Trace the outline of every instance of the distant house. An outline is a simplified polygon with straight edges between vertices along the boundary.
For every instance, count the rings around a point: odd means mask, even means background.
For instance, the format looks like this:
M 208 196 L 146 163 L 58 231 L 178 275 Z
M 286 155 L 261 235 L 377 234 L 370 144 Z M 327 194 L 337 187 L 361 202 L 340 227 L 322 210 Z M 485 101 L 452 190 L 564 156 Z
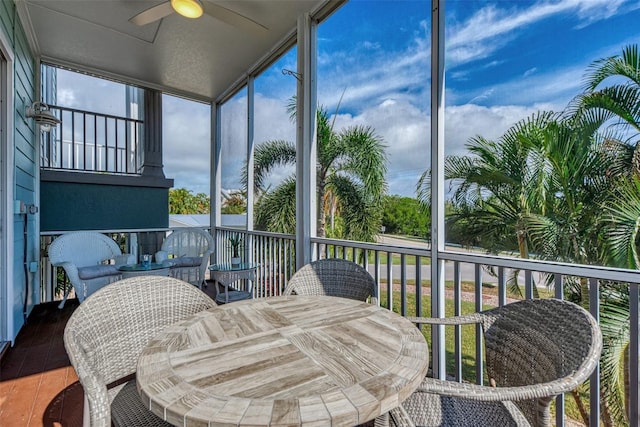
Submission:
M 171 214 L 169 217 L 169 228 L 192 227 L 208 228 L 210 225 L 210 215 L 206 214 L 196 214 L 192 215 L 186 214 Z M 222 222 L 221 226 L 226 227 L 242 229 L 246 229 L 246 214 L 221 214 Z

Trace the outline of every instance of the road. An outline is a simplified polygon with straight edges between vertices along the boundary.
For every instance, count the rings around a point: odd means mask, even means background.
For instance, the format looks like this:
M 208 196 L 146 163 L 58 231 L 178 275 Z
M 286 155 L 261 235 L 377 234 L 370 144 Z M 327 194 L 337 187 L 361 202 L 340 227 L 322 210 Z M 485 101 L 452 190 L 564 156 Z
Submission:
M 427 243 L 386 235 L 381 235 L 378 239 L 379 243 L 403 247 L 427 249 L 429 247 Z M 461 263 L 460 265 L 461 281 L 475 282 L 475 264 Z M 482 268 L 482 283 L 498 285 L 498 280 L 497 276 L 492 274 L 487 268 Z M 453 280 L 454 274 L 454 266 L 453 262 L 445 262 L 445 280 Z M 421 276 L 422 280 L 430 280 L 431 269 L 431 265 L 421 265 Z M 406 265 L 406 275 L 407 279 L 415 280 L 416 275 L 416 265 Z M 539 287 L 545 287 L 541 274 L 533 272 L 533 278 L 534 282 Z M 399 265 L 394 265 L 392 271 L 392 276 L 397 279 L 400 278 L 401 270 Z M 385 264 L 380 266 L 380 273 L 381 277 L 385 278 L 387 274 L 387 265 Z M 522 287 L 524 284 L 524 272 L 520 271 L 518 277 L 518 282 Z M 472 252 L 471 250 L 455 247 L 449 247 L 457 251 Z M 369 265 L 369 272 L 373 275 L 375 266 Z M 508 278 L 512 269 L 506 269 L 506 277 Z

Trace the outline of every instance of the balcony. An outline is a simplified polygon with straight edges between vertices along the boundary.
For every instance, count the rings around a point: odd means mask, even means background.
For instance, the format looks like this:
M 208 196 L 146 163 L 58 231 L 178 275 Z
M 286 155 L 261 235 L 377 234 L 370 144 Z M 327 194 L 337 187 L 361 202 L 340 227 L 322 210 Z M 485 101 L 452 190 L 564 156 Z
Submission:
M 317 257 L 338 257 L 352 260 L 366 267 L 378 285 L 381 305 L 391 309 L 404 316 L 429 315 L 439 300 L 444 300 L 447 315 L 461 314 L 485 309 L 521 298 L 544 297 L 564 298 L 562 281 L 578 278 L 586 280 L 589 288 L 589 310 L 597 319 L 601 302 L 598 290 L 601 284 L 613 281 L 626 283 L 631 297 L 629 327 L 632 339 L 630 355 L 630 378 L 637 377 L 637 343 L 638 307 L 637 303 L 640 278 L 636 272 L 617 269 L 490 256 L 472 252 L 447 250 L 438 254 L 444 264 L 445 284 L 444 295 L 439 295 L 439 290 L 431 286 L 431 251 L 426 244 L 410 242 L 405 245 L 378 244 L 315 238 L 312 242 Z M 246 244 L 243 259 L 259 263 L 254 290 L 254 298 L 265 298 L 280 294 L 294 272 L 295 240 L 293 236 L 261 232 L 250 232 L 218 227 L 213 230 L 217 248 L 211 263 L 229 262 L 228 238 L 231 233 L 241 233 Z M 77 405 L 79 390 L 73 373 L 60 350 L 61 328 L 76 303 L 73 299 L 69 307 L 59 313 L 46 304 L 34 311 L 33 323 L 44 322 L 58 334 L 57 342 L 50 344 L 52 354 L 58 352 L 60 359 L 48 361 L 43 374 L 43 381 L 58 384 L 40 388 L 41 397 L 36 398 L 37 403 L 28 415 L 32 418 L 32 426 L 51 415 L 52 409 L 60 410 L 60 420 L 71 415 L 61 409 L 60 398 L 68 405 Z M 430 360 L 443 357 L 445 374 L 454 381 L 470 381 L 480 383 L 485 382 L 483 354 L 478 330 L 452 327 L 443 332 L 426 328 L 422 330 L 430 346 Z M 555 404 L 556 426 L 573 425 L 582 421 L 570 395 L 558 398 Z M 599 419 L 600 378 L 597 370 L 592 376 L 587 390 L 582 390 L 589 419 Z M 57 275 L 48 266 L 46 256 L 41 261 L 43 274 L 40 291 L 44 302 L 61 298 L 55 291 Z M 26 368 L 21 368 L 25 374 L 9 381 L 2 380 L 2 387 L 13 387 L 11 394 L 33 393 L 32 375 L 43 368 L 32 367 L 29 376 Z M 151 250 L 138 244 L 143 241 L 150 241 L 148 237 L 168 230 L 141 230 L 136 232 L 121 232 L 131 252 Z M 16 360 L 21 351 L 45 339 L 41 330 L 31 332 L 34 336 L 19 336 L 15 349 L 11 349 L 7 360 Z M 510 293 L 506 278 L 512 270 L 518 270 L 522 297 Z M 541 279 L 552 277 L 553 287 L 539 286 Z M 16 412 L 4 410 L 0 414 L 0 418 L 14 416 Z M 54 236 L 42 235 L 43 249 Z M 210 282 L 206 292 L 213 296 L 214 284 Z M 37 412 L 46 404 L 48 412 Z
M 121 175 L 139 175 L 143 164 L 141 145 L 141 135 L 144 122 L 140 120 L 58 106 L 50 105 L 49 110 L 60 120 L 60 124 L 49 132 L 41 133 L 41 168 L 45 170 L 71 171 L 87 173 L 105 173 Z
M 212 262 L 228 262 L 227 236 L 238 231 L 219 226 L 224 144 L 230 141 L 229 128 L 240 128 L 246 152 L 238 158 L 252 162 L 254 136 L 264 129 L 254 125 L 255 84 L 264 73 L 295 45 L 297 70 L 280 69 L 293 84 L 289 91 L 297 96 L 295 140 L 298 148 L 297 219 L 300 230 L 294 235 L 242 230 L 246 244 L 244 258 L 259 264 L 254 299 L 279 295 L 300 263 L 323 257 L 349 258 L 365 266 L 377 282 L 380 304 L 405 316 L 459 314 L 502 305 L 519 298 L 548 297 L 565 298 L 562 285 L 576 282 L 584 289 L 589 311 L 598 319 L 604 300 L 599 290 L 615 282 L 628 294 L 629 316 L 624 325 L 631 342 L 628 354 L 629 414 L 632 422 L 639 419 L 639 272 L 597 266 L 519 259 L 409 243 L 364 243 L 315 237 L 314 200 L 314 143 L 317 85 L 317 25 L 338 10 L 345 1 L 273 2 L 244 2 L 247 12 L 270 22 L 267 36 L 255 36 L 236 28 L 185 21 L 174 15 L 145 27 L 130 26 L 129 19 L 144 6 L 132 3 L 95 2 L 95 8 L 79 7 L 80 2 L 5 1 L 0 9 L 0 78 L 3 89 L 0 104 L 15 107 L 9 113 L 0 110 L 1 142 L 9 156 L 0 151 L 0 220 L 0 299 L 8 309 L 0 319 L 0 339 L 10 342 L 22 325 L 23 294 L 26 313 L 37 304 L 14 347 L 6 352 L 0 376 L 0 425 L 76 423 L 81 409 L 77 399 L 80 389 L 61 349 L 60 332 L 69 312 L 50 309 L 60 297 L 59 275 L 50 268 L 46 255 L 48 243 L 62 231 L 81 229 L 122 236 L 128 253 L 153 253 L 166 232 L 167 192 L 173 183 L 162 175 L 161 138 L 140 139 L 160 127 L 157 104 L 162 92 L 205 102 L 211 109 L 211 132 L 210 187 L 213 201 L 211 222 L 218 249 Z M 109 77 L 145 88 L 151 120 L 137 121 L 52 105 L 62 122 L 57 132 L 41 137 L 38 127 L 24 117 L 24 106 L 41 97 L 38 67 L 41 62 Z M 426 86 L 412 80 L 405 93 L 421 92 L 420 105 L 429 104 L 435 109 L 424 116 L 416 134 L 425 134 L 431 161 L 424 160 L 420 168 L 442 173 L 444 148 L 444 16 L 438 14 L 445 1 L 434 0 L 428 7 L 433 39 L 419 40 L 430 46 L 418 54 L 432 62 L 432 78 Z M 484 361 L 478 330 L 423 328 L 430 345 L 434 376 L 483 383 Z M 574 420 L 588 420 L 588 425 L 597 426 L 605 419 L 598 397 L 605 390 L 598 370 L 582 394 L 585 407 L 576 407 L 570 395 L 555 402 L 556 425 L 572 425 Z M 433 193 L 439 223 L 433 230 L 432 241 L 443 238 L 444 218 L 442 182 L 434 182 Z M 246 92 L 243 120 L 230 123 L 220 120 Z M 518 271 L 520 296 L 510 292 L 509 275 Z M 23 203 L 42 210 L 39 216 L 21 216 Z M 144 175 L 143 160 L 153 160 L 156 175 Z M 254 189 L 247 191 L 248 206 L 254 206 Z M 10 211 L 11 202 L 17 202 L 21 213 Z M 429 80 L 428 76 L 419 77 L 413 68 L 411 78 Z M 49 355 L 47 360 L 36 359 L 35 355 Z M 263 128 L 276 127 L 270 122 L 261 124 Z M 548 279 L 553 287 L 539 286 Z M 478 42 L 491 45 L 491 38 Z M 502 80 L 498 73 L 490 79 Z M 410 148 L 401 154 L 414 154 Z

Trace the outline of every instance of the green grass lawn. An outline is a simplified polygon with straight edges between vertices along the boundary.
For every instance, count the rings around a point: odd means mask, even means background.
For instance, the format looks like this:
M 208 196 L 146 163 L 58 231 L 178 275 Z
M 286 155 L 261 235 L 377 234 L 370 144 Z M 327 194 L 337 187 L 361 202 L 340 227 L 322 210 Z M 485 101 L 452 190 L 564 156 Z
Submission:
M 346 251 L 346 259 L 353 260 L 353 248 L 335 248 L 333 247 L 329 249 L 329 257 L 343 258 L 345 249 Z M 405 255 L 405 259 L 406 265 L 417 265 L 417 257 L 412 255 Z M 399 254 L 392 253 L 392 265 L 401 265 L 402 256 Z M 386 252 L 379 251 L 380 265 L 387 265 L 388 256 Z M 374 251 L 367 251 L 367 257 L 369 264 L 374 264 L 375 260 L 375 255 Z M 431 261 L 429 257 L 421 257 L 421 265 L 430 265 Z M 356 260 L 360 262 L 362 251 L 358 250 Z
M 476 344 L 475 335 L 475 326 L 471 325 L 461 326 L 462 342 L 462 371 L 464 379 L 475 382 L 475 348 Z M 455 372 L 455 357 L 454 326 L 445 326 L 446 360 L 447 372 L 451 374 Z M 422 316 L 429 317 L 431 312 L 431 298 L 428 296 L 422 296 Z M 416 311 L 416 298 L 414 294 L 407 294 L 407 312 L 412 316 Z M 471 302 L 461 301 L 462 314 L 472 313 L 475 312 L 475 305 Z M 394 292 L 393 299 L 393 311 L 399 313 L 401 305 L 400 296 L 400 292 Z M 454 301 L 448 298 L 445 303 L 445 311 L 447 316 L 454 316 Z M 431 327 L 428 325 L 423 325 L 422 331 L 431 349 Z M 382 291 L 380 300 L 382 306 L 386 307 L 387 292 Z M 487 310 L 491 306 L 485 306 Z

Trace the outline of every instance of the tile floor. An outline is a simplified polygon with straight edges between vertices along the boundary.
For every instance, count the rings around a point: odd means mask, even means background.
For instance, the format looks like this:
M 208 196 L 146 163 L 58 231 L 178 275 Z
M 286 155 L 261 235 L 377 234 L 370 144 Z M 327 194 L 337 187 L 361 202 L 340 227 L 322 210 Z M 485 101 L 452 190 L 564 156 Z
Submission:
M 0 362 L 0 427 L 40 427 L 73 427 L 82 425 L 83 399 L 83 391 L 75 372 L 71 366 L 63 344 L 63 332 L 67 321 L 78 304 L 77 299 L 70 299 L 62 310 L 57 308 L 57 303 L 47 303 L 36 306 L 31 313 L 26 324 L 20 332 L 13 346 L 5 353 Z M 204 290 L 213 298 L 214 285 L 210 283 Z

